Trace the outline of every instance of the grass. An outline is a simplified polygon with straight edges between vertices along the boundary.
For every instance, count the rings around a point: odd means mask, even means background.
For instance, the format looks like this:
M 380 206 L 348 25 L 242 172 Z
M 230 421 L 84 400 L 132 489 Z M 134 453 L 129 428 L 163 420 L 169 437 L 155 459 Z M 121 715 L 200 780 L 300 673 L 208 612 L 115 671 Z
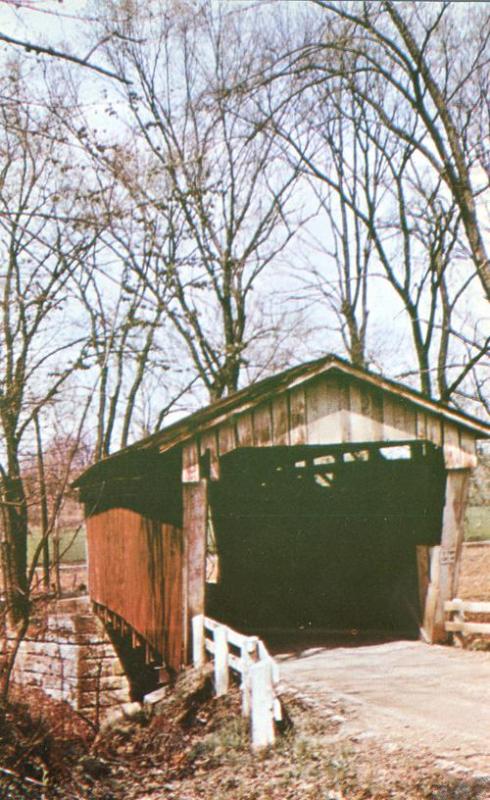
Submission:
M 486 506 L 470 506 L 467 510 L 466 516 L 465 537 L 465 541 L 482 541 L 490 539 L 490 507 Z
M 60 534 L 60 543 L 61 563 L 66 564 L 80 562 L 86 560 L 86 535 L 84 527 L 80 529 L 70 528 L 63 529 Z M 30 562 L 40 541 L 41 533 L 38 528 L 32 529 L 28 539 L 28 558 Z M 51 558 L 53 553 L 53 542 L 50 537 L 49 546 Z

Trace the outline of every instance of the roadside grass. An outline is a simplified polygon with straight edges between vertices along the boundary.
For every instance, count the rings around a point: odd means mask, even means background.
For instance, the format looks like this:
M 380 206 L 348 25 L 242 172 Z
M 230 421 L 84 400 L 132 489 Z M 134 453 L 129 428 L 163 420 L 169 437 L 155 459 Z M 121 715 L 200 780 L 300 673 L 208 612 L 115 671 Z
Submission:
M 60 535 L 60 548 L 61 564 L 68 564 L 86 561 L 86 533 L 83 527 L 79 529 L 72 527 L 68 527 L 61 530 Z M 41 537 L 41 532 L 39 528 L 32 527 L 28 539 L 28 554 L 29 564 L 32 559 Z M 50 556 L 53 557 L 53 541 L 50 536 L 49 543 Z
M 377 739 L 368 732 L 367 738 L 342 736 L 342 717 L 327 708 L 315 708 L 299 699 L 288 697 L 286 703 L 290 728 L 278 738 L 275 746 L 260 753 L 251 753 L 246 724 L 236 715 L 240 712 L 237 702 L 228 697 L 212 701 L 216 707 L 201 730 L 194 729 L 195 740 L 183 755 L 179 775 L 174 775 L 168 798 L 174 800 L 184 797 L 190 800 L 329 800 L 456 800 L 483 800 L 488 797 L 489 781 L 443 774 L 434 763 L 436 759 L 430 753 L 408 751 L 398 744 Z M 158 794 L 148 796 L 157 800 Z
M 288 723 L 276 746 L 254 754 L 250 748 L 247 723 L 240 716 L 240 691 L 234 686 L 226 697 L 214 698 L 208 670 L 205 676 L 192 671 L 177 680 L 176 691 L 170 690 L 155 708 L 132 719 L 122 717 L 97 735 L 72 726 L 76 716 L 67 708 L 67 726 L 60 727 L 61 704 L 35 702 L 29 710 L 11 708 L 9 736 L 12 745 L 0 754 L 0 764 L 19 778 L 16 784 L 0 769 L 0 798 L 43 800 L 129 800 L 273 800 L 487 800 L 490 787 L 488 779 L 444 773 L 437 766 L 437 757 L 422 750 L 409 750 L 401 743 L 380 739 L 367 730 L 365 736 L 353 736 L 343 729 L 350 711 L 336 704 L 315 704 L 296 695 L 283 695 Z M 54 706 L 47 718 L 43 712 L 42 729 L 35 718 L 44 707 Z M 33 724 L 40 734 L 32 741 Z

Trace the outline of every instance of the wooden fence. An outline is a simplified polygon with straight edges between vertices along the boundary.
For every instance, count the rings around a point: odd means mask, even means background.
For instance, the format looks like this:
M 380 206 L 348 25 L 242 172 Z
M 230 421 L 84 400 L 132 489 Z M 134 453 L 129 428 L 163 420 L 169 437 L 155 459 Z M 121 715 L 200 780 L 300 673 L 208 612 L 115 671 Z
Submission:
M 209 655 L 214 663 L 214 679 L 216 696 L 222 696 L 228 692 L 231 670 L 240 676 L 242 699 L 242 715 L 250 719 L 252 749 L 258 750 L 273 744 L 275 739 L 275 722 L 282 719 L 281 705 L 276 691 L 279 680 L 278 666 L 267 650 L 263 642 L 256 636 L 245 636 L 222 624 L 203 615 L 197 615 L 192 620 L 193 636 L 193 663 L 195 667 L 201 667 Z
M 464 644 L 464 637 L 470 635 L 490 635 L 490 622 L 476 619 L 466 620 L 465 613 L 469 614 L 473 617 L 481 614 L 490 617 L 490 602 L 465 601 L 457 598 L 445 603 L 444 609 L 449 618 L 445 623 L 446 631 L 451 632 L 456 643 L 462 645 Z

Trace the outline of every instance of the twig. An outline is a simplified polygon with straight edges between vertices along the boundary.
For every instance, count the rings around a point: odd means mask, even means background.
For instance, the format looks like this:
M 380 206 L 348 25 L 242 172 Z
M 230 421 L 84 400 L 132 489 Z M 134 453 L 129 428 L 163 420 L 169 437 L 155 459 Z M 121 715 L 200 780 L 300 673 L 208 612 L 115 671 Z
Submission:
M 25 40 L 19 40 L 0 31 L 0 40 L 12 45 L 21 47 L 28 52 L 31 51 L 40 55 L 47 55 L 55 58 L 59 58 L 79 65 L 87 68 L 125 84 L 131 83 L 127 79 L 99 65 L 91 63 L 85 59 L 56 49 L 50 46 L 44 46 L 40 44 Z
M 11 770 L 0 766 L 0 772 L 10 776 L 22 782 L 28 783 L 44 789 L 47 787 L 42 783 L 32 778 L 26 776 L 22 776 Z

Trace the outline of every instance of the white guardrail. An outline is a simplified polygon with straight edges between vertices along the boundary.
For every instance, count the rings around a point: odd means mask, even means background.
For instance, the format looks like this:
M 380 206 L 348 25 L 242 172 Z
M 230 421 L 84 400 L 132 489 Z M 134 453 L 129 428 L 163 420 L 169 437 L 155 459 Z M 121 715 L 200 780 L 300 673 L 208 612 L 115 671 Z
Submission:
M 445 629 L 453 634 L 456 643 L 460 644 L 464 643 L 464 637 L 468 635 L 479 635 L 486 636 L 490 635 L 490 622 L 477 620 L 467 621 L 465 616 L 466 612 L 474 617 L 480 614 L 485 616 L 485 620 L 490 614 L 490 602 L 468 601 L 457 598 L 454 599 L 445 603 L 444 609 L 449 618 L 445 622 Z
M 250 719 L 252 748 L 256 750 L 272 745 L 275 739 L 275 722 L 282 719 L 281 705 L 276 690 L 279 680 L 279 672 L 277 664 L 268 652 L 264 644 L 258 637 L 242 635 L 225 625 L 203 615 L 197 615 L 192 619 L 193 651 L 193 665 L 198 668 L 203 666 L 208 653 L 214 662 L 214 679 L 216 696 L 222 696 L 229 690 L 230 670 L 240 675 L 242 698 L 242 715 Z

